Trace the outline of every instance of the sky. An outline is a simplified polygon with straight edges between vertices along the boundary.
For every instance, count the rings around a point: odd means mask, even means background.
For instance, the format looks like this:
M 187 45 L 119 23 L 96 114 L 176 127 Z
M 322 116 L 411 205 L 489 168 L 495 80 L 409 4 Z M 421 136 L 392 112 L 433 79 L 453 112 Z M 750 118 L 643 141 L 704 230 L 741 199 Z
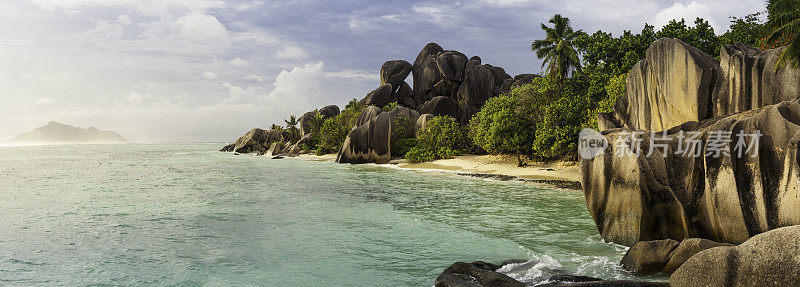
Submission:
M 563 0 L 361 1 L 85 0 L 3 0 L 0 4 L 0 142 L 53 121 L 77 126 L 113 130 L 136 142 L 231 142 L 254 127 L 268 127 L 271 123 L 283 124 L 283 119 L 331 104 L 342 106 L 352 98 L 360 99 L 379 85 L 379 70 L 384 61 L 402 59 L 412 63 L 425 43 L 436 42 L 446 49 L 460 51 L 469 56 L 479 55 L 485 63 L 503 67 L 510 75 L 541 72 L 541 62 L 530 50 L 531 41 L 545 37 L 539 26 L 557 12 L 570 18 L 574 28 L 590 32 L 601 30 L 618 34 L 625 30 L 640 31 L 646 22 L 661 27 L 672 19 L 704 17 L 720 35 L 728 28 L 729 16 L 741 16 L 765 10 L 766 0 L 696 0 L 692 1 L 632 0 Z

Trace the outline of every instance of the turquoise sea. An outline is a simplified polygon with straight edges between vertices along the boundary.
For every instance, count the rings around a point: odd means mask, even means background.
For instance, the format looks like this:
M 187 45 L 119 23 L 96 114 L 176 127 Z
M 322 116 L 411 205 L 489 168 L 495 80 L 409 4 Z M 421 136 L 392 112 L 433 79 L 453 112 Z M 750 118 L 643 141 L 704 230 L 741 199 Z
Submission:
M 402 170 L 391 166 L 350 165 L 294 159 L 272 160 L 268 158 L 217 152 L 222 144 L 150 144 L 84 145 L 8 146 L 0 149 L 0 286 L 432 286 L 436 277 L 453 262 L 482 260 L 497 263 L 510 259 L 531 260 L 503 271 L 532 285 L 559 273 L 595 276 L 606 279 L 629 278 L 617 265 L 625 248 L 602 242 L 586 208 L 581 192 L 537 188 L 526 184 L 475 179 L 439 172 Z

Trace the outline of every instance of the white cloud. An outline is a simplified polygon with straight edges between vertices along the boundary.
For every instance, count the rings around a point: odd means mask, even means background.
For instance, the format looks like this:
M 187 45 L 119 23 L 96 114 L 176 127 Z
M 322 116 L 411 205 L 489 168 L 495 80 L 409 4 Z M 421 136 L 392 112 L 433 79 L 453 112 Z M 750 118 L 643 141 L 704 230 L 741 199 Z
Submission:
M 269 93 L 266 99 L 269 104 L 279 104 L 283 109 L 292 110 L 299 112 L 309 108 L 312 101 L 320 99 L 322 94 L 322 81 L 324 77 L 324 62 L 318 62 L 314 64 L 307 64 L 301 67 L 294 67 L 291 71 L 283 70 L 276 78 L 273 91 Z M 314 103 L 314 106 L 327 103 Z
M 662 9 L 653 17 L 653 25 L 658 29 L 668 24 L 673 19 L 680 21 L 681 19 L 685 19 L 688 25 L 693 25 L 694 20 L 699 17 L 709 21 L 709 24 L 714 28 L 715 32 L 719 33 L 725 30 L 724 28 L 717 25 L 711 12 L 711 10 L 707 5 L 696 1 L 693 1 L 686 5 L 676 2 L 670 7 Z
M 298 47 L 294 46 L 284 46 L 283 48 L 275 53 L 275 58 L 281 59 L 302 60 L 308 58 L 309 55 L 302 49 Z
M 236 58 L 229 61 L 228 61 L 233 67 L 240 68 L 244 68 L 249 66 L 249 62 L 240 58 Z
M 37 105 L 38 104 L 43 104 L 48 105 L 52 104 L 54 100 L 51 98 L 40 98 L 36 100 Z
M 205 79 L 215 79 L 217 76 L 217 74 L 213 72 L 209 71 L 206 71 L 202 73 L 202 77 Z
M 129 26 L 133 22 L 131 18 L 128 16 L 124 14 L 123 15 L 119 15 L 117 18 L 117 23 L 118 23 L 124 26 Z
M 360 79 L 378 79 L 379 75 L 375 73 L 371 73 L 362 71 L 346 70 L 336 72 L 327 72 L 323 75 L 327 78 L 336 78 L 351 79 L 355 78 Z
M 184 37 L 191 39 L 202 40 L 217 38 L 225 38 L 228 36 L 228 32 L 225 26 L 214 16 L 200 13 L 193 13 L 181 17 L 176 20 L 176 24 L 178 24 Z

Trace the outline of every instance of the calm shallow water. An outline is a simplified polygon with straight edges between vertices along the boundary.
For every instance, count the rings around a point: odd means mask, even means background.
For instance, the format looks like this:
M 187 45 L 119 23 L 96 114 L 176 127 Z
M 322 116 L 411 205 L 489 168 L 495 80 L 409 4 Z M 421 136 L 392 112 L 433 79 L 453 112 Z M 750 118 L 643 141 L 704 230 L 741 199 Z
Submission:
M 176 144 L 162 145 L 128 144 L 124 145 L 75 145 L 0 147 L 0 285 L 42 285 L 217 286 L 221 285 L 296 286 L 432 286 L 436 277 L 453 262 L 483 260 L 498 263 L 508 259 L 532 260 L 510 271 L 510 275 L 533 284 L 561 272 L 609 279 L 630 278 L 616 266 L 625 249 L 601 241 L 580 193 L 536 188 L 528 185 L 480 180 L 439 173 L 426 173 L 372 165 L 346 165 L 290 159 L 278 160 L 216 152 L 220 144 Z

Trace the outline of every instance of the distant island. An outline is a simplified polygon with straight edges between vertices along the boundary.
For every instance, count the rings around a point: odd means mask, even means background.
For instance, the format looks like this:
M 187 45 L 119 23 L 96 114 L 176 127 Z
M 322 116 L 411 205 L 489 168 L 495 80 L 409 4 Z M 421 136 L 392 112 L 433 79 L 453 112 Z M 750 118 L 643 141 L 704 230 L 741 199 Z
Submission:
M 129 142 L 129 140 L 123 137 L 114 131 L 102 131 L 94 127 L 86 128 L 81 128 L 59 123 L 52 120 L 46 125 L 25 133 L 20 134 L 11 140 L 11 142 L 24 143 L 44 143 L 67 142 L 107 142 L 111 143 L 124 142 Z

